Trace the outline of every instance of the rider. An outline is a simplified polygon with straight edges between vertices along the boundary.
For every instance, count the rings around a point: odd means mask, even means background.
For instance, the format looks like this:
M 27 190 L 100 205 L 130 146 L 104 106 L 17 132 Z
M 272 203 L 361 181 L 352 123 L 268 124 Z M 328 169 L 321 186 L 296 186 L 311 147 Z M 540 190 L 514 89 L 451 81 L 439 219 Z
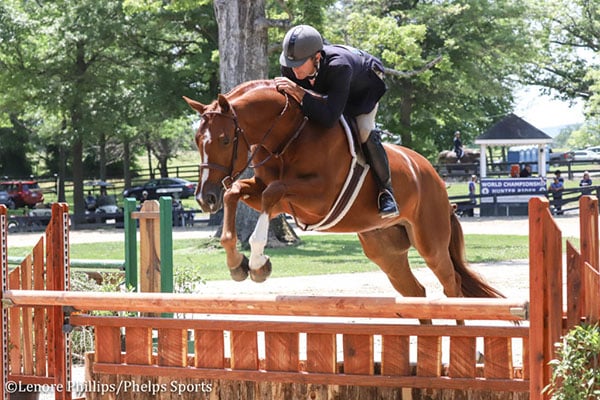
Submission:
M 460 161 L 464 155 L 464 151 L 461 139 L 460 140 L 461 132 L 457 130 L 454 135 L 453 144 L 453 149 L 455 153 L 457 158 L 457 162 L 461 163 L 460 162 Z
M 356 118 L 363 149 L 372 168 L 379 191 L 378 200 L 379 214 L 384 218 L 397 216 L 399 212 L 393 193 L 388 159 L 381 141 L 381 131 L 375 127 L 375 118 L 379 100 L 387 90 L 383 78 L 384 68 L 380 60 L 365 52 L 348 46 L 324 44 L 321 34 L 311 26 L 299 25 L 289 30 L 285 35 L 280 61 L 283 77 L 275 78 L 277 89 L 290 95 L 296 99 L 307 117 L 325 126 L 330 127 L 337 123 L 342 114 Z

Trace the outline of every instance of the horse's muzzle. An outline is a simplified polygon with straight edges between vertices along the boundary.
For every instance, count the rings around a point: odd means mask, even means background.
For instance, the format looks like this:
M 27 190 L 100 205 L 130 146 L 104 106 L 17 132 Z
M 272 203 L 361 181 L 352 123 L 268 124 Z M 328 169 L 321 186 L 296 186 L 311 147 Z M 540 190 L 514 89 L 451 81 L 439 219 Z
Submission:
M 223 190 L 221 186 L 214 185 L 213 187 L 208 187 L 204 188 L 201 192 L 196 192 L 196 200 L 200 206 L 203 212 L 215 213 L 221 209 L 223 205 Z

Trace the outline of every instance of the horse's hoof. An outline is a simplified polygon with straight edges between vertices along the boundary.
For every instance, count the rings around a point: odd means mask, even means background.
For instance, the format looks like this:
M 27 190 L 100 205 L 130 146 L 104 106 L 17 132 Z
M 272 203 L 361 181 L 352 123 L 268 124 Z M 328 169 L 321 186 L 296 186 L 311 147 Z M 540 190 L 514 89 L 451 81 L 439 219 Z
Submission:
M 250 270 L 250 276 L 253 281 L 259 283 L 264 282 L 270 275 L 272 270 L 272 266 L 270 261 L 268 258 L 266 262 L 261 268 L 255 270 L 253 269 Z
M 248 277 L 249 269 L 250 271 L 249 265 L 249 261 L 247 257 L 245 256 L 244 255 L 242 261 L 239 266 L 234 268 L 230 268 L 230 274 L 232 279 L 239 282 L 243 281 Z

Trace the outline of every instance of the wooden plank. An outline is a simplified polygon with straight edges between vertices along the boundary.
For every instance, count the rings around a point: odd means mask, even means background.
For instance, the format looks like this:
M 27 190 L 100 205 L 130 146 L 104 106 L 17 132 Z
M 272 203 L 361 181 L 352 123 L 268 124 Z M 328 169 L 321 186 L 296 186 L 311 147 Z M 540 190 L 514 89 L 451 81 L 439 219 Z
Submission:
M 373 335 L 363 335 L 343 334 L 343 341 L 344 367 L 344 374 L 351 374 L 372 375 L 374 372 L 374 360 Z
M 9 356 L 10 372 L 13 374 L 22 374 L 21 362 L 22 348 L 21 340 L 22 336 L 21 327 L 21 308 L 11 308 L 9 311 L 8 338 Z M 9 273 L 8 280 L 8 287 L 13 288 L 20 287 L 20 279 L 21 275 L 20 271 L 20 267 L 16 267 L 13 271 Z
M 598 248 L 599 237 L 598 226 L 598 199 L 587 196 L 583 196 L 579 199 L 580 223 L 580 245 L 582 261 L 587 262 L 596 270 L 600 269 L 599 260 L 600 254 Z
M 450 353 L 449 376 L 453 378 L 459 377 L 466 378 L 472 378 L 476 377 L 476 362 L 477 364 L 476 338 L 472 337 L 450 337 Z
M 306 370 L 309 372 L 335 373 L 337 368 L 336 363 L 336 335 L 331 333 L 307 333 L 307 351 Z
M 512 359 L 512 350 L 511 339 L 503 338 L 486 337 L 484 340 L 484 377 L 488 379 L 496 379 L 505 378 L 512 379 L 514 373 Z
M 117 327 L 109 327 L 97 326 L 95 329 L 95 361 L 101 363 L 121 363 L 121 338 L 120 329 Z
M 187 365 L 187 330 L 177 329 L 158 329 L 158 364 L 165 366 L 178 366 L 182 367 Z
M 34 370 L 34 362 L 33 355 L 34 351 L 33 344 L 33 331 L 32 327 L 33 319 L 32 313 L 33 311 L 31 307 L 26 307 L 22 309 L 22 329 L 23 347 L 22 351 L 23 367 L 23 373 L 27 375 L 33 374 Z M 23 261 L 20 266 L 21 272 L 21 287 L 26 290 L 32 289 L 32 276 L 33 260 L 30 253 Z
M 46 376 L 47 346 L 46 338 L 47 334 L 46 315 L 46 307 L 35 307 L 33 313 L 33 330 L 35 347 L 35 374 L 38 376 Z M 44 240 L 41 236 L 33 249 L 32 253 L 33 257 L 33 289 L 37 291 L 45 290 L 45 270 L 44 247 Z
M 36 305 L 59 306 L 72 306 L 79 310 L 102 310 L 121 311 L 194 313 L 201 314 L 277 315 L 290 316 L 330 316 L 343 317 L 392 318 L 397 319 L 400 314 L 404 318 L 453 319 L 459 314 L 465 319 L 519 321 L 523 320 L 528 307 L 527 302 L 510 299 L 486 298 L 441 298 L 434 301 L 425 298 L 397 297 L 300 296 L 265 295 L 261 296 L 203 296 L 179 293 L 102 293 L 51 291 L 42 292 L 8 290 L 5 295 L 14 305 L 21 306 Z
M 508 387 L 513 392 L 527 392 L 529 382 L 521 380 L 495 379 L 449 379 L 445 377 L 393 376 L 314 373 L 309 374 L 300 372 L 267 372 L 259 370 L 219 369 L 202 369 L 171 367 L 97 363 L 93 367 L 94 373 L 128 375 L 166 376 L 173 379 L 186 378 L 217 379 L 237 381 L 236 380 L 262 382 L 284 382 L 305 383 L 309 381 L 314 384 L 369 386 L 419 388 L 448 389 L 460 389 L 506 391 Z
M 253 331 L 231 331 L 230 335 L 231 347 L 231 366 L 233 369 L 252 370 L 257 370 L 259 367 L 258 348 L 257 333 Z
M 419 336 L 417 339 L 417 376 L 425 376 L 432 377 L 441 376 L 441 337 L 429 337 Z
M 544 355 L 545 329 L 545 317 L 544 312 L 545 294 L 544 289 L 545 283 L 544 232 L 545 226 L 544 221 L 551 217 L 549 213 L 549 200 L 535 197 L 530 199 L 528 208 L 529 222 L 529 234 L 530 298 L 532 300 L 530 306 L 530 323 L 529 350 L 530 392 L 531 400 L 539 400 L 543 398 L 542 391 L 546 384 L 543 371 L 545 367 Z
M 137 364 L 148 365 L 152 364 L 152 330 L 148 328 L 130 327 L 126 328 L 125 343 L 125 348 L 126 352 L 125 357 L 125 362 L 129 364 Z
M 599 294 L 600 286 L 600 275 L 598 271 L 588 263 L 584 262 L 584 271 L 583 275 L 585 291 L 585 312 L 584 314 L 588 323 L 594 324 L 599 321 L 600 303 L 600 292 Z
M 526 380 L 530 380 L 530 356 L 529 352 L 530 352 L 529 338 L 523 338 L 522 341 L 522 351 L 523 375 L 522 379 Z
M 194 332 L 194 343 L 195 357 L 194 366 L 198 368 L 225 368 L 224 342 L 224 333 L 220 330 L 204 330 L 196 329 Z
M 566 264 L 567 272 L 566 276 L 567 286 L 567 294 L 566 299 L 567 303 L 566 314 L 567 320 L 566 331 L 581 323 L 584 293 L 582 279 L 583 264 L 580 255 L 575 249 L 571 242 L 567 240 L 566 247 L 567 251 Z
M 564 304 L 562 295 L 563 291 L 562 279 L 563 273 L 562 262 L 563 258 L 562 249 L 562 234 L 554 219 L 547 219 L 545 222 L 545 231 L 544 242 L 546 255 L 545 260 L 546 284 L 546 301 L 544 309 L 547 323 L 546 338 L 544 345 L 545 349 L 544 362 L 544 382 L 547 386 L 551 382 L 552 368 L 550 361 L 556 357 L 555 351 L 556 351 L 555 343 L 559 342 L 563 332 L 563 310 Z
M 280 332 L 265 332 L 265 362 L 266 370 L 271 371 L 299 371 L 299 332 L 293 332 L 284 333 Z
M 292 321 L 288 319 L 278 321 L 258 315 L 241 319 L 222 319 L 217 316 L 212 316 L 206 319 L 190 319 L 138 317 L 134 318 L 114 316 L 93 316 L 85 314 L 72 314 L 70 323 L 76 326 L 94 326 L 98 325 L 124 327 L 172 328 L 183 329 L 257 331 L 323 333 L 332 334 L 340 333 L 357 334 L 375 334 L 403 336 L 452 336 L 475 337 L 493 336 L 498 337 L 529 337 L 529 330 L 528 326 L 493 326 L 465 325 L 461 326 L 451 325 L 415 325 L 403 324 L 397 317 L 392 321 L 388 320 L 384 323 L 373 323 L 352 319 L 342 319 L 338 322 L 322 321 L 324 322 L 304 321 L 299 317 Z M 389 322 L 400 322 L 395 324 Z
M 410 336 L 382 335 L 382 366 L 381 364 L 382 375 L 391 375 L 408 376 L 411 374 L 410 363 Z
M 160 267 L 161 263 L 160 244 L 160 224 L 156 219 L 140 219 L 139 227 L 140 247 L 140 261 L 139 288 L 141 292 L 160 292 Z M 155 200 L 144 201 L 141 210 L 142 213 L 147 212 L 159 212 L 159 203 Z

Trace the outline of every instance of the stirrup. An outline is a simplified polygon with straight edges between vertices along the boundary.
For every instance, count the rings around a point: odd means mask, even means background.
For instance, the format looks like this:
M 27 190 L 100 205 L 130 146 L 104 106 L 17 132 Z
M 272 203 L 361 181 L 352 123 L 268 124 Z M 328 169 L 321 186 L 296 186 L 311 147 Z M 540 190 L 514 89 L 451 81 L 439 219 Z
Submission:
M 387 189 L 379 193 L 378 200 L 378 204 L 379 214 L 381 218 L 390 218 L 395 217 L 399 215 L 399 210 L 396 202 L 390 191 Z

